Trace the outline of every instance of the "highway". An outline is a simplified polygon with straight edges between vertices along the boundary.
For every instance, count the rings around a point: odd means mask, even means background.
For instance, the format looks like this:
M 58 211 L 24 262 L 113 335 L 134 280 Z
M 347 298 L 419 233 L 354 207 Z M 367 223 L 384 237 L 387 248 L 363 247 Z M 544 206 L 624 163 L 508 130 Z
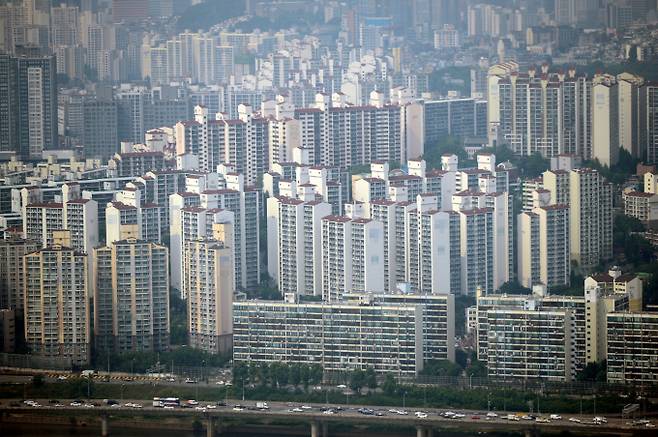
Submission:
M 176 407 L 171 408 L 153 407 L 153 401 L 134 400 L 111 406 L 105 405 L 99 400 L 89 402 L 81 401 L 78 406 L 73 400 L 60 400 L 36 399 L 31 401 L 13 400 L 2 400 L 0 410 L 3 414 L 20 413 L 70 414 L 77 416 L 94 416 L 111 422 L 113 416 L 124 416 L 128 415 L 143 416 L 202 417 L 207 421 L 221 422 L 221 418 L 239 418 L 246 422 L 261 423 L 276 419 L 283 419 L 310 424 L 312 429 L 318 424 L 327 425 L 334 423 L 362 425 L 385 424 L 413 427 L 419 430 L 419 435 L 431 435 L 431 430 L 449 429 L 479 432 L 516 431 L 530 435 L 559 433 L 568 430 L 574 435 L 657 435 L 652 422 L 634 422 L 611 417 L 596 424 L 593 415 L 571 415 L 551 420 L 548 413 L 534 417 L 521 414 L 496 412 L 489 415 L 485 412 L 438 409 L 407 409 L 372 406 L 334 406 L 330 405 L 268 402 L 268 409 L 256 408 L 256 402 L 231 400 L 226 405 L 204 402 L 190 402 L 188 408 Z

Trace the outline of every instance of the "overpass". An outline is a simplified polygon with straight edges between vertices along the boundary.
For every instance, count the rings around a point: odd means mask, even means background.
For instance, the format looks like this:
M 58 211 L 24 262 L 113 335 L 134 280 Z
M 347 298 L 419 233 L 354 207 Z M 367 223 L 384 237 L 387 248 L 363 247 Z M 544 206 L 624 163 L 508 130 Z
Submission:
M 485 413 L 470 413 L 459 419 L 449 419 L 438 414 L 445 410 L 421 409 L 427 416 L 423 418 L 417 417 L 412 410 L 406 415 L 388 412 L 387 407 L 369 407 L 382 415 L 363 415 L 354 407 L 331 414 L 324 413 L 325 405 L 304 405 L 304 409 L 298 408 L 293 409 L 289 403 L 270 403 L 268 410 L 246 409 L 236 411 L 232 406 L 222 406 L 215 409 L 200 408 L 183 408 L 167 409 L 153 407 L 151 402 L 136 401 L 142 408 L 100 406 L 96 407 L 70 406 L 69 402 L 61 406 L 52 406 L 45 401 L 40 407 L 31 407 L 17 401 L 10 403 L 6 399 L 0 407 L 0 422 L 12 416 L 26 418 L 38 416 L 73 416 L 94 421 L 101 424 L 101 437 L 109 437 L 112 420 L 148 418 L 161 419 L 175 417 L 192 421 L 198 419 L 204 423 L 207 437 L 219 437 L 222 433 L 224 423 L 238 420 L 242 424 L 265 424 L 284 421 L 308 426 L 308 434 L 312 437 L 329 437 L 332 426 L 347 424 L 362 427 L 375 427 L 390 426 L 415 429 L 417 437 L 437 437 L 444 431 L 456 431 L 478 433 L 501 432 L 515 432 L 528 437 L 557 435 L 565 431 L 575 436 L 647 436 L 656 435 L 655 429 L 633 426 L 619 418 L 609 419 L 607 423 L 597 425 L 592 422 L 593 416 L 574 416 L 581 422 L 573 422 L 565 419 L 549 422 L 539 422 L 527 420 L 512 421 L 503 419 L 502 415 L 495 418 L 487 418 Z

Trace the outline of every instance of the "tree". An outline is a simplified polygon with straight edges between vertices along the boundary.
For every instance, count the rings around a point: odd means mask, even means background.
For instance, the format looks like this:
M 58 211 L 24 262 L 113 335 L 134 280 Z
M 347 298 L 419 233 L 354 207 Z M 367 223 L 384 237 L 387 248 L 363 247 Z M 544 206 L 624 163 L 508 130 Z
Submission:
M 368 367 L 365 372 L 364 376 L 365 384 L 369 389 L 376 389 L 377 387 L 377 381 L 376 374 L 373 368 L 369 367 Z
M 35 387 L 42 387 L 45 383 L 45 381 L 43 375 L 39 374 L 32 376 L 32 385 Z
M 483 378 L 488 376 L 488 370 L 484 362 L 479 360 L 475 359 L 471 360 L 471 364 L 466 368 L 466 375 L 472 377 Z
M 366 381 L 365 378 L 365 374 L 361 369 L 357 369 L 351 372 L 350 379 L 350 385 L 349 383 L 350 388 L 358 393 L 360 393 L 361 388 L 365 385 Z
M 578 381 L 601 382 L 605 382 L 607 378 L 607 361 L 603 361 L 599 363 L 592 362 L 588 363 L 581 371 L 577 373 L 576 378 Z
M 244 381 L 248 380 L 248 375 L 249 369 L 247 364 L 242 362 L 234 363 L 233 370 L 233 384 L 240 384 Z
M 445 154 L 456 154 L 460 161 L 461 162 L 468 160 L 468 156 L 460 140 L 456 137 L 450 136 L 446 136 L 437 144 L 425 144 L 425 153 L 422 158 L 425 159 L 428 168 L 441 168 L 441 157 Z
M 384 393 L 388 396 L 392 396 L 396 394 L 398 390 L 398 386 L 397 382 L 393 376 L 393 375 L 387 373 L 385 377 L 382 385 L 382 389 Z
M 424 363 L 424 368 L 421 372 L 422 375 L 432 376 L 439 377 L 451 376 L 452 377 L 461 375 L 462 368 L 458 365 L 447 360 L 430 360 Z
M 301 381 L 301 377 L 300 368 L 297 364 L 293 364 L 288 367 L 289 373 L 289 383 L 295 386 L 299 385 Z
M 525 177 L 530 178 L 535 178 L 540 176 L 544 172 L 550 168 L 550 161 L 538 153 L 535 153 L 519 161 L 519 167 L 523 173 Z
M 313 364 L 310 368 L 310 380 L 311 384 L 318 384 L 322 382 L 323 376 L 323 370 L 322 366 L 317 364 Z

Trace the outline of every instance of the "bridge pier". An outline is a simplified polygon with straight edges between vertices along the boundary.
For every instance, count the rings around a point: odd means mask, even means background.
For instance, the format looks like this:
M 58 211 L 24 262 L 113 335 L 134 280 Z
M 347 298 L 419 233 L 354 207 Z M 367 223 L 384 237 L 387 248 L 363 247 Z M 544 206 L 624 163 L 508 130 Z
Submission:
M 419 437 L 427 437 L 426 431 L 424 427 L 420 426 L 418 426 L 416 427 L 417 431 L 416 436 Z
M 206 421 L 207 425 L 206 427 L 207 433 L 207 437 L 214 437 L 217 435 L 221 435 L 221 424 L 219 423 L 219 419 L 216 419 L 212 417 L 208 417 Z
M 528 429 L 524 431 L 524 433 L 525 437 L 539 437 L 540 433 L 541 432 L 537 429 Z
M 328 423 L 324 422 L 322 424 L 322 437 L 329 437 Z
M 311 423 L 311 437 L 320 437 L 320 425 L 318 422 L 314 421 L 312 422 Z
M 102 416 L 101 417 L 101 437 L 108 437 L 109 435 L 109 430 L 108 417 L 104 415 Z

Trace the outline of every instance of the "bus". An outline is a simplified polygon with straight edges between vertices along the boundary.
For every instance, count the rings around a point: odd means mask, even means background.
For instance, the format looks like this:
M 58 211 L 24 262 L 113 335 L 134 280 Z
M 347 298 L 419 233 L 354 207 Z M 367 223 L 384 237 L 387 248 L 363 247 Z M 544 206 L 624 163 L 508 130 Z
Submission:
M 158 407 L 162 408 L 167 406 L 178 407 L 180 406 L 180 399 L 171 397 L 165 398 L 154 397 L 153 400 L 153 407 Z

